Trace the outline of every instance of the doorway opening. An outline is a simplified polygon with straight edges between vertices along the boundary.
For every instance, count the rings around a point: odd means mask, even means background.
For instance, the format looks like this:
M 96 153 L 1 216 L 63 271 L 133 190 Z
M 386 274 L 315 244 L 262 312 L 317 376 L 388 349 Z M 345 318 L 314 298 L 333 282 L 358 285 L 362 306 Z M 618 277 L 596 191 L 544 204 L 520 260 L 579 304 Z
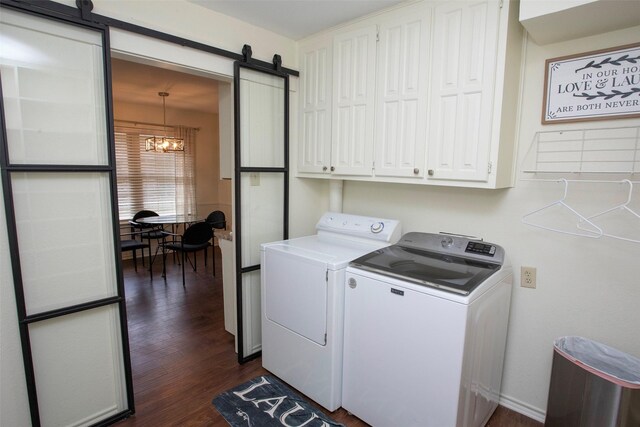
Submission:
M 235 351 L 234 341 L 235 325 L 235 285 L 228 257 L 233 257 L 232 247 L 225 247 L 226 242 L 215 238 L 213 261 L 217 264 L 214 277 L 211 264 L 205 266 L 204 253 L 198 254 L 196 273 L 189 268 L 186 289 L 182 287 L 177 260 L 167 256 L 167 280 L 161 278 L 162 260 L 159 255 L 152 264 L 153 278 L 148 273 L 149 264 L 135 272 L 130 261 L 124 261 L 124 271 L 134 387 L 138 403 L 144 403 L 148 387 L 159 388 L 179 380 L 172 372 L 184 371 L 188 363 L 199 364 L 193 358 L 205 353 L 196 351 L 187 352 L 185 347 L 204 346 L 211 355 Z M 231 80 L 158 61 L 150 61 L 120 54 L 112 54 L 112 90 L 117 152 L 119 132 L 139 136 L 143 131 L 166 121 L 167 127 L 180 126 L 196 129 L 194 147 L 189 147 L 193 169 L 192 192 L 195 201 L 193 215 L 199 221 L 217 209 L 225 213 L 227 231 L 232 229 L 233 210 L 232 191 L 233 112 Z M 117 177 L 121 224 L 126 224 L 136 210 L 151 210 L 170 209 L 175 195 L 168 193 L 163 196 L 160 184 L 154 184 L 152 175 L 134 177 L 130 172 L 126 178 Z M 144 153 L 143 137 L 132 137 L 125 140 L 132 158 L 129 163 L 141 170 L 140 157 L 164 163 L 183 153 Z M 225 334 L 204 323 L 211 322 L 221 323 L 220 313 L 224 314 Z M 167 92 L 165 112 L 157 92 Z M 116 171 L 122 172 L 116 152 Z M 148 168 L 161 167 L 153 164 Z

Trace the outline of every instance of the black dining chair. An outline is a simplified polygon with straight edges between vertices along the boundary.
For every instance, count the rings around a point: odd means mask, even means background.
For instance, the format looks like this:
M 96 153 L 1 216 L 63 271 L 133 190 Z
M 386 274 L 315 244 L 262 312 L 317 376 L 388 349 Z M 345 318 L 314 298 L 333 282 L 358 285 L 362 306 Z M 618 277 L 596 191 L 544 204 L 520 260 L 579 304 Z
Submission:
M 210 224 L 212 228 L 217 229 L 226 229 L 226 220 L 224 212 L 217 210 L 215 210 L 208 215 L 205 221 Z
M 208 215 L 205 221 L 207 223 L 214 229 L 222 229 L 226 230 L 226 218 L 224 212 L 219 210 L 215 210 Z M 214 253 L 212 254 L 213 273 L 214 277 L 216 275 L 215 256 L 215 238 L 214 236 L 212 243 L 213 248 L 212 249 Z M 205 260 L 207 256 L 207 251 L 205 248 Z
M 141 250 L 142 258 L 144 261 L 144 251 L 145 247 L 148 251 L 150 257 L 151 255 L 151 249 L 149 241 L 146 244 L 142 241 L 135 238 L 142 233 L 139 232 L 120 232 L 120 244 L 121 252 L 126 252 L 131 251 L 134 264 L 134 268 L 137 273 L 137 251 Z M 150 268 L 150 275 L 153 279 L 153 273 Z
M 205 222 L 199 222 L 188 226 L 182 235 L 165 232 L 165 236 L 172 236 L 171 240 L 166 240 L 161 244 L 163 249 L 163 275 L 166 279 L 166 253 L 170 250 L 181 254 L 182 279 L 183 287 L 185 287 L 185 260 L 188 260 L 194 271 L 197 271 L 197 251 L 205 250 L 205 258 L 206 256 L 206 251 L 211 244 L 210 241 L 213 236 L 212 226 Z M 193 261 L 187 256 L 191 253 L 194 253 Z
M 158 251 L 160 241 L 165 238 L 165 232 L 163 228 L 159 226 L 138 222 L 139 219 L 144 218 L 159 216 L 156 212 L 149 210 L 142 210 L 137 212 L 129 222 L 133 233 L 137 230 L 141 241 L 147 240 L 149 245 L 149 268 L 151 269 Z M 157 240 L 158 245 L 152 259 L 151 252 L 151 240 Z M 145 265 L 143 255 L 143 266 Z

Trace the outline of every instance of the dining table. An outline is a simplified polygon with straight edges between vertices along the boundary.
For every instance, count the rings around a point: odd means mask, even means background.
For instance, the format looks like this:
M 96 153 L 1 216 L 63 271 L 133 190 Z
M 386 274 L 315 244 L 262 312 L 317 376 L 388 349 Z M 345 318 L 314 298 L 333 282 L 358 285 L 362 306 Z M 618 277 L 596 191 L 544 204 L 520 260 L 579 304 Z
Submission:
M 180 225 L 189 224 L 202 221 L 206 218 L 204 218 L 194 214 L 180 214 L 178 215 L 163 215 L 146 217 L 137 219 L 136 221 L 143 224 L 154 225 L 170 225 L 174 227 Z

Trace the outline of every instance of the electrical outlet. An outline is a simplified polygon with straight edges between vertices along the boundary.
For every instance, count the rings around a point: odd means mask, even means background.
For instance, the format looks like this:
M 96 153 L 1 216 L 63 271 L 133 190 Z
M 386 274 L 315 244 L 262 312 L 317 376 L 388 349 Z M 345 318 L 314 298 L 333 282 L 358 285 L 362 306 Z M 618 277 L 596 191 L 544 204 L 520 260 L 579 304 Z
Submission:
M 531 288 L 536 289 L 536 268 L 532 267 L 528 267 L 522 266 L 521 269 L 521 287 Z

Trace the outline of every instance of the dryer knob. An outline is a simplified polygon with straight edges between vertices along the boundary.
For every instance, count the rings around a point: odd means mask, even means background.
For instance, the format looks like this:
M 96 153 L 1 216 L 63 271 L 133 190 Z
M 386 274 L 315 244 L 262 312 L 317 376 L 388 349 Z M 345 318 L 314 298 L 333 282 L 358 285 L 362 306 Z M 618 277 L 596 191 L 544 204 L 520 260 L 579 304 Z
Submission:
M 353 278 L 349 278 L 348 280 L 348 284 L 351 289 L 355 289 L 357 285 L 357 281 Z
M 382 222 L 375 222 L 377 223 L 373 223 L 370 228 L 372 233 L 376 234 L 381 232 L 384 228 L 384 223 Z

